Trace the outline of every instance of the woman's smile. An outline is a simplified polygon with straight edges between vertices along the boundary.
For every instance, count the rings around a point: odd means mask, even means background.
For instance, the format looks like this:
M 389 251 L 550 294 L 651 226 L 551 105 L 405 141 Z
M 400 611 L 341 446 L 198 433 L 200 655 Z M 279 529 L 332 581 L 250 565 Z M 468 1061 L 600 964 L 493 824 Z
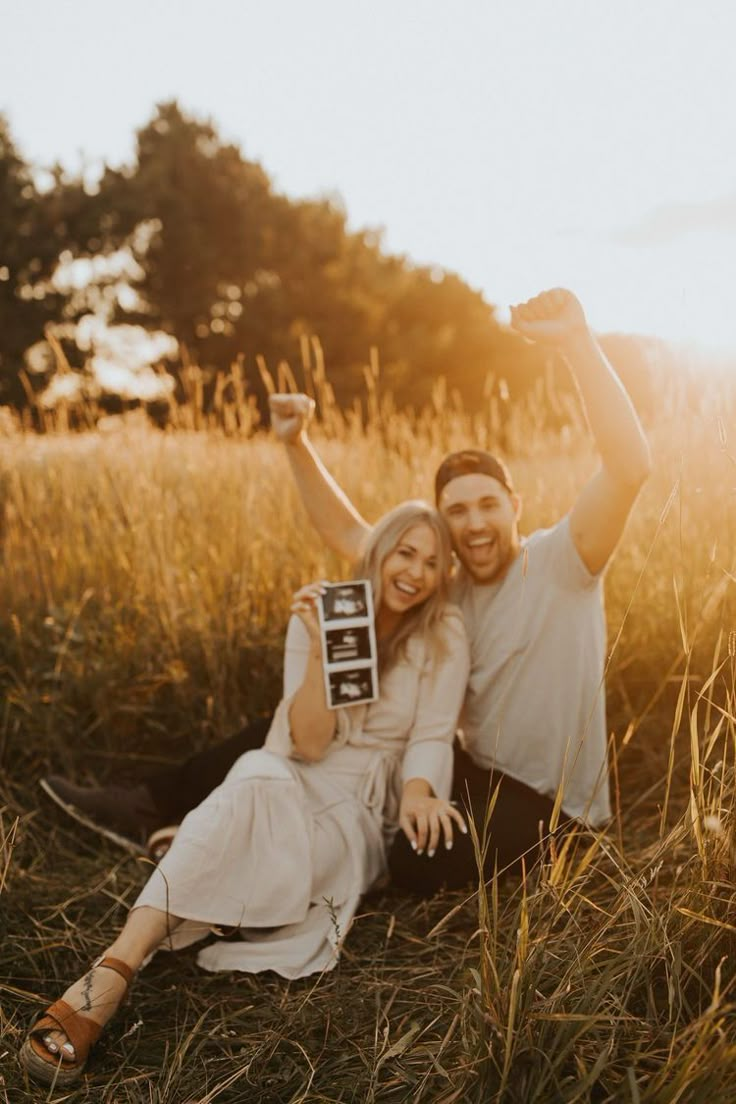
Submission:
M 426 600 L 434 591 L 438 584 L 437 555 L 437 540 L 434 532 L 427 524 L 419 524 L 410 528 L 383 562 L 381 573 L 382 586 L 381 605 L 387 610 L 396 614 L 403 613 Z

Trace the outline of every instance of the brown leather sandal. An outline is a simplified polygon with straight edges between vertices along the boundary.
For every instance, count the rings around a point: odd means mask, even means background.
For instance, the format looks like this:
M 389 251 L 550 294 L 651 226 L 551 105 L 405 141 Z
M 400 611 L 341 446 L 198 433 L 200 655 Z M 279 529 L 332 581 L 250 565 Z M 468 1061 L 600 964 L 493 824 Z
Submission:
M 52 1004 L 34 1025 L 19 1052 L 19 1061 L 34 1081 L 47 1085 L 52 1085 L 62 1088 L 73 1085 L 82 1077 L 91 1048 L 97 1041 L 106 1025 L 101 1025 L 73 1008 L 60 998 Z M 126 990 L 120 1003 L 124 1000 L 135 973 L 125 962 L 116 958 L 104 956 L 92 963 L 93 967 L 103 967 L 116 971 L 126 982 Z M 74 1048 L 74 1058 L 65 1055 L 61 1048 L 57 1055 L 48 1050 L 43 1040 L 43 1035 L 55 1030 L 63 1031 Z

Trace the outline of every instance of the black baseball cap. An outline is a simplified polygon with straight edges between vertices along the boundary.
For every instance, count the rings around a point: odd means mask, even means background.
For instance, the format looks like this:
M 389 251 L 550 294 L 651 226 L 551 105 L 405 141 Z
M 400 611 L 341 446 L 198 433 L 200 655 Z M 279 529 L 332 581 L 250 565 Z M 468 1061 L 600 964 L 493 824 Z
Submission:
M 448 455 L 443 459 L 435 475 L 435 499 L 437 503 L 444 488 L 448 482 L 462 475 L 478 473 L 489 475 L 501 483 L 510 494 L 514 493 L 513 484 L 509 470 L 504 462 L 485 450 L 477 449 L 465 449 Z

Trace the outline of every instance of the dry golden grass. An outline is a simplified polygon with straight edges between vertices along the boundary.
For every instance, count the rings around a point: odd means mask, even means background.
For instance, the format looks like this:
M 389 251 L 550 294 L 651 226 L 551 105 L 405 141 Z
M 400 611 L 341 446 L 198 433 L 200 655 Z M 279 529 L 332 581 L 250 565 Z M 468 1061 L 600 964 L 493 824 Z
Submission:
M 387 892 L 368 898 L 335 973 L 292 985 L 270 977 L 202 976 L 190 955 L 160 956 L 144 974 L 77 1093 L 49 1093 L 48 1100 L 205 1104 L 210 1101 L 511 1101 L 726 1101 L 736 1095 L 733 788 L 735 752 L 736 594 L 736 389 L 710 384 L 694 403 L 682 393 L 667 397 L 650 432 L 656 464 L 607 579 L 609 709 L 617 816 L 606 836 L 574 838 L 533 880 L 503 882 L 472 896 L 446 895 L 424 904 Z M 268 711 L 278 698 L 281 642 L 291 591 L 306 579 L 344 571 L 310 532 L 278 446 L 263 434 L 252 435 L 253 409 L 232 380 L 223 382 L 214 414 L 203 414 L 193 372 L 189 405 L 177 411 L 175 429 L 163 433 L 134 418 L 105 433 L 5 433 L 0 442 L 5 519 L 0 591 L 2 609 L 0 751 L 0 1101 L 48 1099 L 26 1083 L 13 1058 L 33 1010 L 102 948 L 145 877 L 140 865 L 66 823 L 38 801 L 37 778 L 55 768 L 88 779 L 178 756 L 232 731 L 245 716 Z M 329 467 L 369 519 L 406 496 L 430 496 L 432 471 L 444 450 L 467 443 L 502 443 L 524 496 L 527 529 L 553 521 L 567 508 L 596 462 L 579 417 L 571 410 L 564 429 L 552 434 L 536 407 L 469 417 L 438 386 L 434 409 L 418 417 L 399 414 L 377 395 L 375 374 L 368 372 L 365 420 L 336 411 L 323 376 L 315 375 L 323 422 L 314 435 Z

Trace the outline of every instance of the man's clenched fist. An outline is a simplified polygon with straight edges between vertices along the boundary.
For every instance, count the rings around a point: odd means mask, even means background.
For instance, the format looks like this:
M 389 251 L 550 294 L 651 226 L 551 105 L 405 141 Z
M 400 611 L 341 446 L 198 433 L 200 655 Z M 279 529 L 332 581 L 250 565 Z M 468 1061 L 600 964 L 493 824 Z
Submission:
M 511 307 L 511 324 L 516 331 L 529 340 L 561 345 L 589 333 L 583 308 L 575 295 L 567 289 L 556 288 L 544 292 L 525 302 Z

